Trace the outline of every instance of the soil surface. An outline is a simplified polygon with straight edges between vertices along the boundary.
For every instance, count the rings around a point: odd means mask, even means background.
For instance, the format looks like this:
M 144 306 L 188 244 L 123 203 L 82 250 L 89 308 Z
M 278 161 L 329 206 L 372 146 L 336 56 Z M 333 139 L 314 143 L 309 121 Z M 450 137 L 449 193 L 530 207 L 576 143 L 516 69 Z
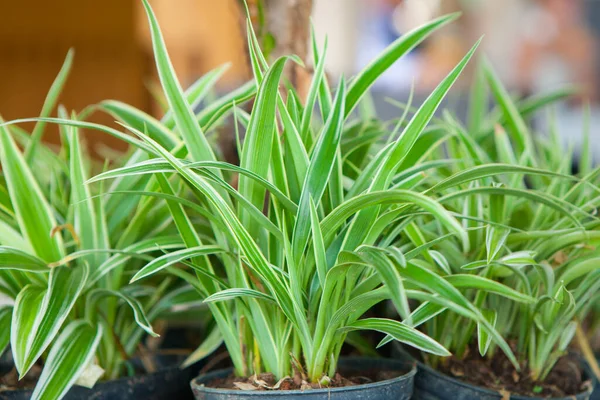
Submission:
M 41 373 L 41 367 L 36 364 L 30 370 L 21 381 L 18 378 L 18 373 L 14 367 L 9 371 L 4 374 L 0 373 L 0 393 L 3 391 L 13 390 L 28 389 L 33 389 L 35 386 Z
M 361 371 L 360 374 L 349 372 L 344 376 L 336 373 L 327 386 L 308 382 L 301 374 L 297 374 L 293 377 L 286 377 L 278 381 L 272 373 L 265 373 L 248 377 L 239 377 L 231 375 L 226 378 L 219 378 L 207 383 L 207 387 L 223 389 L 254 390 L 307 390 L 316 389 L 354 386 L 392 379 L 408 372 L 408 371 Z
M 543 382 L 534 381 L 530 376 L 529 370 L 526 364 L 521 366 L 521 373 L 517 372 L 508 359 L 501 351 L 497 351 L 491 359 L 482 358 L 476 349 L 471 349 L 462 361 L 452 357 L 446 359 L 438 366 L 438 370 L 468 383 L 498 391 L 511 393 L 533 397 L 565 397 L 578 394 L 586 390 L 592 382 L 585 381 L 580 363 L 575 356 L 565 356 L 561 357 L 547 377 Z

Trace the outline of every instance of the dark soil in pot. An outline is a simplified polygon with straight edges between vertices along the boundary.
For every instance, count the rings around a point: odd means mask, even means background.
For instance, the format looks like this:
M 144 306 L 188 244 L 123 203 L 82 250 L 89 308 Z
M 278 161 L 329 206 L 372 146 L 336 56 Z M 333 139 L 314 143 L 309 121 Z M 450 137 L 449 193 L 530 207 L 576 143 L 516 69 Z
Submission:
M 535 382 L 528 378 L 527 367 L 523 366 L 520 375 L 501 352 L 496 353 L 492 359 L 488 360 L 482 359 L 476 350 L 472 350 L 464 360 L 458 360 L 451 357 L 444 360 L 443 364 L 436 370 L 418 360 L 418 371 L 415 381 L 415 399 L 432 400 L 443 400 L 510 399 L 517 400 L 549 398 L 554 399 L 585 400 L 589 399 L 592 389 L 592 376 L 586 364 L 578 356 L 571 354 L 560 359 L 551 373 L 543 383 Z M 399 357 L 415 359 L 398 345 L 395 352 Z
M 346 358 L 341 360 L 339 364 L 340 373 L 333 378 L 330 387 L 324 388 L 303 382 L 301 378 L 289 378 L 277 382 L 271 374 L 264 374 L 249 378 L 236 378 L 232 376 L 232 369 L 221 370 L 202 375 L 192 381 L 191 385 L 197 400 L 238 400 L 267 398 L 290 399 L 297 397 L 307 400 L 328 399 L 334 400 L 367 399 L 410 399 L 413 391 L 413 380 L 416 370 L 414 363 L 383 359 Z
M 127 377 L 111 381 L 100 381 L 91 389 L 78 386 L 74 386 L 63 399 L 68 400 L 108 400 L 133 399 L 156 400 L 179 400 L 194 399 L 188 383 L 200 370 L 201 365 L 196 365 L 182 370 L 178 367 L 185 357 L 181 355 L 158 355 L 153 358 L 156 368 L 156 372 Z M 29 389 L 8 390 L 0 385 L 0 400 L 29 400 L 33 391 Z M 140 364 L 138 360 L 134 360 L 134 364 Z
M 441 372 L 477 386 L 486 387 L 493 390 L 503 391 L 531 397 L 554 397 L 558 398 L 572 396 L 585 391 L 590 382 L 581 366 L 581 360 L 572 354 L 560 358 L 543 382 L 537 382 L 532 379 L 526 366 L 522 367 L 521 374 L 517 371 L 504 354 L 498 350 L 491 359 L 483 358 L 477 352 L 472 349 L 467 356 L 461 360 L 451 357 L 443 361 L 438 368 Z

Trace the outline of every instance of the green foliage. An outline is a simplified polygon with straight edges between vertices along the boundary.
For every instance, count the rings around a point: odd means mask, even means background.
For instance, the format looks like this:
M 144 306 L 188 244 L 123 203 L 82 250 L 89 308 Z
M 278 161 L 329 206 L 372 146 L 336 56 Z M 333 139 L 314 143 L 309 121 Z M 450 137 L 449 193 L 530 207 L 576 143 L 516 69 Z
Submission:
M 471 301 L 506 340 L 517 344 L 514 354 L 492 340 L 481 324 L 448 307 L 439 308 L 426 302 L 420 305 L 440 312 L 425 322 L 424 331 L 460 358 L 466 354 L 468 347 L 477 344 L 481 356 L 492 356 L 500 347 L 517 367 L 526 365 L 534 380 L 543 380 L 566 349 L 573 336 L 575 325 L 585 318 L 600 289 L 599 254 L 595 247 L 600 243 L 599 223 L 595 215 L 600 202 L 598 169 L 591 169 L 589 156 L 582 156 L 581 172 L 577 175 L 570 173 L 575 157 L 571 150 L 565 150 L 557 135 L 535 135 L 527 117 L 571 92 L 565 90 L 518 101 L 509 96 L 489 64 L 482 63 L 472 91 L 470 125 L 468 129 L 446 112 L 440 124 L 449 132 L 444 144 L 420 159 L 423 164 L 440 163 L 441 167 L 429 170 L 427 178 L 420 181 L 417 189 L 437 198 L 459 220 L 468 232 L 471 247 L 468 251 L 463 248 L 464 242 L 453 236 L 441 241 L 437 239 L 445 233 L 428 215 L 417 215 L 413 221 L 421 239 L 399 236 L 388 242 L 407 250 L 429 241 L 430 246 L 443 261 L 425 257 L 424 265 L 441 273 Z M 488 111 L 479 107 L 489 89 L 500 108 Z M 439 358 L 426 357 L 435 366 Z M 491 287 L 502 284 L 502 291 Z M 485 287 L 474 283 L 486 282 Z M 455 334 L 460 325 L 461 335 Z
M 174 274 L 192 284 L 211 311 L 239 375 L 269 371 L 280 377 L 291 374 L 294 365 L 300 365 L 313 383 L 335 371 L 342 343 L 349 331 L 368 329 L 388 333 L 395 339 L 436 355 L 448 355 L 446 349 L 411 326 L 409 299 L 432 299 L 450 305 L 480 325 L 493 342 L 508 347 L 487 317 L 460 293 L 464 280 L 454 284 L 426 268 L 416 253 L 409 260 L 397 246 L 374 246 L 385 239 L 385 225 L 375 223 L 381 219 L 395 220 L 409 217 L 417 210 L 422 210 L 469 247 L 467 230 L 433 197 L 395 185 L 394 176 L 415 166 L 419 140 L 425 140 L 426 127 L 441 101 L 474 53 L 477 44 L 445 79 L 411 119 L 403 135 L 373 158 L 352 157 L 356 180 L 343 175 L 348 161 L 345 140 L 353 140 L 353 150 L 384 137 L 385 130 L 378 126 L 371 137 L 361 135 L 367 120 L 354 120 L 350 113 L 380 74 L 413 47 L 456 16 L 443 17 L 411 32 L 388 49 L 347 86 L 342 78 L 335 89 L 335 99 L 324 77 L 322 66 L 324 58 L 313 39 L 313 49 L 318 66 L 309 90 L 307 107 L 303 109 L 293 88 L 288 91 L 286 102 L 279 88 L 286 57 L 269 66 L 251 29 L 249 37 L 250 56 L 255 77 L 256 97 L 252 110 L 242 121 L 245 131 L 239 143 L 240 167 L 214 161 L 214 152 L 209 151 L 198 123 L 192 121 L 190 102 L 176 82 L 156 19 L 149 5 L 145 2 L 153 38 L 156 61 L 166 98 L 170 100 L 174 130 L 185 134 L 183 144 L 172 150 L 151 133 L 138 112 L 129 111 L 123 126 L 138 138 L 130 141 L 156 159 L 139 161 L 96 176 L 93 181 L 139 177 L 156 180 L 158 185 L 147 190 L 168 197 L 168 209 L 187 249 L 169 252 L 145 265 L 131 280 L 136 283 L 159 273 Z M 360 319 L 373 305 L 390 299 L 406 321 L 376 318 Z M 524 300 L 519 294 L 495 282 L 466 282 L 483 290 L 494 290 Z M 203 206 L 203 211 L 183 206 L 189 202 Z M 324 111 L 320 120 L 313 112 L 314 106 Z M 166 133 L 167 127 L 154 126 L 153 131 Z M 229 184 L 237 176 L 237 189 Z
M 469 346 L 476 346 L 483 357 L 502 350 L 517 369 L 526 362 L 535 379 L 543 379 L 571 341 L 577 321 L 584 318 L 600 290 L 598 217 L 600 169 L 592 169 L 591 155 L 584 155 L 580 175 L 570 174 L 573 155 L 564 151 L 555 135 L 548 139 L 534 135 L 527 118 L 570 92 L 562 91 L 518 101 L 512 99 L 487 63 L 478 70 L 472 93 L 468 128 L 448 112 L 439 113 L 440 105 L 473 56 L 479 41 L 416 109 L 406 104 L 400 118 L 388 124 L 377 120 L 368 99 L 368 88 L 398 59 L 457 16 L 443 16 L 402 36 L 354 78 L 331 86 L 324 71 L 326 43 L 321 52 L 313 34 L 311 41 L 315 71 L 305 100 L 282 79 L 286 63 L 299 61 L 294 55 L 268 62 L 249 23 L 248 41 L 254 80 L 197 110 L 226 67 L 213 69 L 185 92 L 177 80 L 156 18 L 145 0 L 157 68 L 168 109 L 161 121 L 119 101 L 108 100 L 72 116 L 59 106 L 58 117 L 49 117 L 72 61 L 70 53 L 39 117 L 0 123 L 0 158 L 4 175 L 0 187 L 0 291 L 14 299 L 14 305 L 0 309 L 0 351 L 10 344 L 21 377 L 40 359 L 46 364 L 33 397 L 60 399 L 94 359 L 105 371 L 105 379 L 118 377 L 146 334 L 154 335 L 151 323 L 178 304 L 202 300 L 214 319 L 214 328 L 184 365 L 205 357 L 225 343 L 238 376 L 271 371 L 279 379 L 301 369 L 312 382 L 326 382 L 335 372 L 345 338 L 364 348 L 355 331 L 370 330 L 388 335 L 379 345 L 395 340 L 423 351 L 431 364 L 448 355 L 464 356 Z M 80 129 L 102 131 L 130 144 L 131 152 L 108 171 L 86 154 Z M 234 118 L 240 166 L 222 161 L 209 135 L 231 113 Z M 60 124 L 62 143 L 58 154 L 39 143 L 46 123 Z M 122 130 L 84 121 L 90 110 L 102 110 L 119 120 Z M 373 306 L 386 301 L 393 305 L 399 320 L 373 314 Z M 38 123 L 31 136 L 14 124 L 28 121 Z M 493 94 L 498 108 L 486 110 L 486 93 Z M 252 99 L 252 108 L 240 106 Z
M 35 399 L 57 399 L 63 396 L 87 368 L 104 369 L 103 379 L 114 379 L 126 373 L 125 365 L 136 353 L 146 334 L 156 336 L 150 324 L 180 302 L 190 302 L 191 287 L 171 279 L 163 282 L 150 282 L 146 285 L 128 285 L 129 280 L 144 258 L 184 246 L 170 218 L 166 200 L 137 195 L 124 202 L 118 191 L 156 187 L 156 180 L 133 177 L 115 181 L 112 194 L 106 193 L 104 185 L 89 185 L 87 181 L 92 171 L 102 171 L 102 167 L 85 151 L 79 127 L 98 126 L 79 120 L 75 113 L 70 119 L 63 107 L 58 108 L 59 118 L 49 118 L 73 60 L 71 51 L 46 100 L 42 113 L 31 135 L 11 124 L 0 125 L 0 161 L 2 166 L 0 224 L 0 291 L 13 300 L 13 304 L 0 310 L 0 353 L 10 345 L 16 368 L 21 378 L 38 362 L 43 362 L 44 367 L 33 395 Z M 40 141 L 45 123 L 70 120 L 71 124 L 61 126 L 61 145 L 58 153 Z M 133 121 L 151 118 L 116 102 L 107 102 L 104 106 L 114 114 Z M 183 139 L 157 122 L 151 126 L 163 129 L 152 133 L 166 145 L 176 147 Z M 125 157 L 125 165 L 149 158 L 141 149 Z M 167 308 L 160 302 L 179 292 Z M 193 96 L 201 96 L 211 88 L 205 86 L 203 91 L 195 92 Z M 130 219 L 140 218 L 139 223 L 131 224 Z M 119 131 L 103 128 L 120 136 Z

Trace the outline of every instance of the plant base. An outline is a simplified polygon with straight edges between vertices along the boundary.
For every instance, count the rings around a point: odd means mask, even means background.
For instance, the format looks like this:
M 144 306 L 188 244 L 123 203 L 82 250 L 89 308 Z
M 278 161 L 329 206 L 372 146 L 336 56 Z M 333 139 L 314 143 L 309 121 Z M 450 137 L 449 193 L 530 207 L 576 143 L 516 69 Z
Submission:
M 213 388 L 204 385 L 217 379 L 229 377 L 233 370 L 220 370 L 204 375 L 192 380 L 190 384 L 197 400 L 240 400 L 251 399 L 255 400 L 263 398 L 272 399 L 293 399 L 297 397 L 303 400 L 344 400 L 359 399 L 364 400 L 391 399 L 406 400 L 410 399 L 413 391 L 413 381 L 416 370 L 414 363 L 383 359 L 348 358 L 340 360 L 339 367 L 345 373 L 358 373 L 369 370 L 394 371 L 404 371 L 404 374 L 395 378 L 361 385 L 332 388 L 297 390 L 271 390 L 251 391 Z

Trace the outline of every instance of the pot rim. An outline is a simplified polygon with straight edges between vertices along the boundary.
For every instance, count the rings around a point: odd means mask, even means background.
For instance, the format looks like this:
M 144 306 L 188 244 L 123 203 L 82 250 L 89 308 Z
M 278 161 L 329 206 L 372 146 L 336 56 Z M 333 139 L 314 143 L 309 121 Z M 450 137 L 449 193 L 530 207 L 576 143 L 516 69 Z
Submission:
M 205 393 L 210 393 L 222 395 L 253 396 L 281 396 L 286 395 L 290 396 L 294 395 L 323 394 L 341 392 L 348 392 L 376 388 L 404 381 L 414 377 L 417 372 L 417 366 L 415 361 L 401 360 L 355 357 L 340 359 L 340 363 L 358 362 L 363 361 L 376 362 L 381 363 L 390 367 L 394 366 L 398 366 L 410 367 L 409 371 L 397 377 L 376 382 L 352 386 L 303 390 L 299 389 L 289 390 L 262 390 L 258 391 L 248 390 L 224 389 L 207 387 L 198 380 L 209 380 L 214 378 L 227 372 L 229 374 L 232 368 L 216 370 L 196 377 L 189 383 L 193 390 L 198 390 Z

